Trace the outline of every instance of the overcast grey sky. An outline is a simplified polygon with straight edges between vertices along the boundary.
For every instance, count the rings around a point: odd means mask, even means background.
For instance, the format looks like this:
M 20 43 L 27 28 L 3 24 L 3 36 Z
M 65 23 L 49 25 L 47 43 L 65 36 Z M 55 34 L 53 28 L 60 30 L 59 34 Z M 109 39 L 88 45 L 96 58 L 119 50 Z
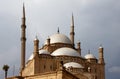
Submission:
M 9 76 L 15 75 L 13 71 L 17 72 L 19 70 L 20 60 L 20 37 L 21 25 L 22 9 L 22 5 L 24 1 L 26 9 L 26 10 L 27 40 L 27 53 L 26 58 L 27 60 L 32 53 L 33 49 L 33 40 L 37 34 L 40 41 L 40 46 L 44 45 L 44 40 L 49 36 L 57 32 L 57 28 L 59 27 L 60 28 L 60 32 L 69 36 L 70 28 L 71 17 L 72 13 L 74 14 L 75 26 L 75 36 L 76 44 L 79 40 L 81 43 L 82 52 L 82 56 L 83 56 L 88 53 L 89 48 L 93 54 L 97 57 L 98 57 L 98 48 L 100 44 L 102 44 L 104 48 L 104 53 L 106 65 L 106 79 L 120 79 L 120 63 L 119 59 L 120 53 L 120 41 L 119 43 L 120 37 L 120 0 L 0 0 L 0 79 L 4 78 L 4 71 L 3 73 L 2 66 L 7 63 L 10 67 L 8 75 Z

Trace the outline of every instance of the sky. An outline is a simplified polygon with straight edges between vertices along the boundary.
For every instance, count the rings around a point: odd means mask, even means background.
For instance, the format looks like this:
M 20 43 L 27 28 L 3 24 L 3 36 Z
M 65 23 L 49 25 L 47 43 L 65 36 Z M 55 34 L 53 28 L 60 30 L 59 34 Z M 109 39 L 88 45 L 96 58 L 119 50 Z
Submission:
M 59 27 L 61 33 L 65 34 L 65 35 L 69 36 L 71 20 L 72 12 L 74 16 L 75 34 L 75 42 L 76 44 L 79 40 L 81 42 L 82 54 L 82 56 L 86 55 L 89 49 L 98 59 L 98 49 L 101 44 L 104 48 L 105 67 L 105 71 L 106 79 L 120 79 L 120 63 L 119 59 L 120 53 L 120 41 L 119 43 L 120 37 L 120 0 L 0 0 L 0 79 L 4 79 L 4 72 L 2 68 L 4 64 L 9 64 L 10 68 L 8 72 L 8 76 L 18 75 L 18 73 L 20 65 L 20 46 L 21 26 L 22 10 L 23 2 L 24 2 L 26 10 L 26 23 L 27 27 L 26 29 L 27 33 L 26 34 L 27 38 L 26 55 L 26 62 L 28 58 L 29 58 L 33 51 L 33 41 L 36 36 L 37 35 L 40 41 L 40 47 L 45 44 L 44 43 L 45 39 L 49 36 L 57 32 L 57 28 Z

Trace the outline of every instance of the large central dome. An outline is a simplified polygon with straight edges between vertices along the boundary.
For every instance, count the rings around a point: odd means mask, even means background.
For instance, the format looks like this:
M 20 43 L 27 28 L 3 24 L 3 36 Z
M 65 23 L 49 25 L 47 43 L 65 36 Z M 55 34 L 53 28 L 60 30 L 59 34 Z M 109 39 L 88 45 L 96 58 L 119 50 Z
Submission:
M 71 48 L 63 47 L 64 48 L 60 48 L 54 51 L 51 55 L 54 56 L 71 56 L 80 57 L 80 54 L 75 50 Z
M 71 44 L 71 40 L 65 35 L 64 34 L 60 34 L 58 33 L 59 34 L 55 34 L 49 37 L 50 38 L 50 42 L 51 44 L 54 43 L 62 43 Z M 46 44 L 47 44 L 46 40 L 45 43 Z

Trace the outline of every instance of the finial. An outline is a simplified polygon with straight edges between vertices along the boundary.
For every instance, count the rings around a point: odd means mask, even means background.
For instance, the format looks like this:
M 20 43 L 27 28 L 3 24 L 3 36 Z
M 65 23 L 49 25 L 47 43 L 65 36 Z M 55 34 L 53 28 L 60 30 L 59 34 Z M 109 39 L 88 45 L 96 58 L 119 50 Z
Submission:
M 59 26 L 58 29 L 57 33 L 59 34 Z
M 38 39 L 37 35 L 36 34 L 36 39 Z
M 72 22 L 71 26 L 74 26 L 74 17 L 72 12 Z
M 79 42 L 78 40 L 77 45 L 80 46 L 80 41 Z
M 37 34 L 34 40 L 38 40 L 38 37 Z
M 80 44 L 80 41 L 78 41 L 78 44 Z
M 88 54 L 90 54 L 90 50 L 88 50 Z
M 48 38 L 49 39 L 50 39 L 49 35 Z

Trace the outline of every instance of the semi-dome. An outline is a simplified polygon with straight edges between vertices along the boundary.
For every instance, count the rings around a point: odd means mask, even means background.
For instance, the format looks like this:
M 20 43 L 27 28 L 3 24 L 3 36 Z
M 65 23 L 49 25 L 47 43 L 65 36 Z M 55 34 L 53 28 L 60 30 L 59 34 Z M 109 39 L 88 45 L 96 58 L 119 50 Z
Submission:
M 50 53 L 46 50 L 39 50 L 39 54 L 45 54 L 50 55 Z M 32 60 L 33 58 L 33 53 L 29 58 L 28 60 Z
M 90 54 L 85 55 L 85 58 L 88 59 L 96 59 L 96 57 L 92 54 L 88 53 Z
M 39 50 L 39 54 L 49 54 L 51 53 L 46 50 Z
M 67 62 L 69 63 L 65 63 L 64 66 L 66 68 L 72 67 L 73 68 L 84 68 L 81 64 L 74 62 Z
M 60 48 L 54 51 L 51 55 L 54 56 L 73 56 L 80 57 L 80 54 L 75 50 L 71 48 L 65 47 L 61 48 Z
M 55 34 L 49 37 L 50 39 L 50 43 L 64 43 L 71 44 L 71 41 L 66 35 L 57 33 L 58 34 Z M 47 44 L 47 41 L 45 41 L 45 44 Z

